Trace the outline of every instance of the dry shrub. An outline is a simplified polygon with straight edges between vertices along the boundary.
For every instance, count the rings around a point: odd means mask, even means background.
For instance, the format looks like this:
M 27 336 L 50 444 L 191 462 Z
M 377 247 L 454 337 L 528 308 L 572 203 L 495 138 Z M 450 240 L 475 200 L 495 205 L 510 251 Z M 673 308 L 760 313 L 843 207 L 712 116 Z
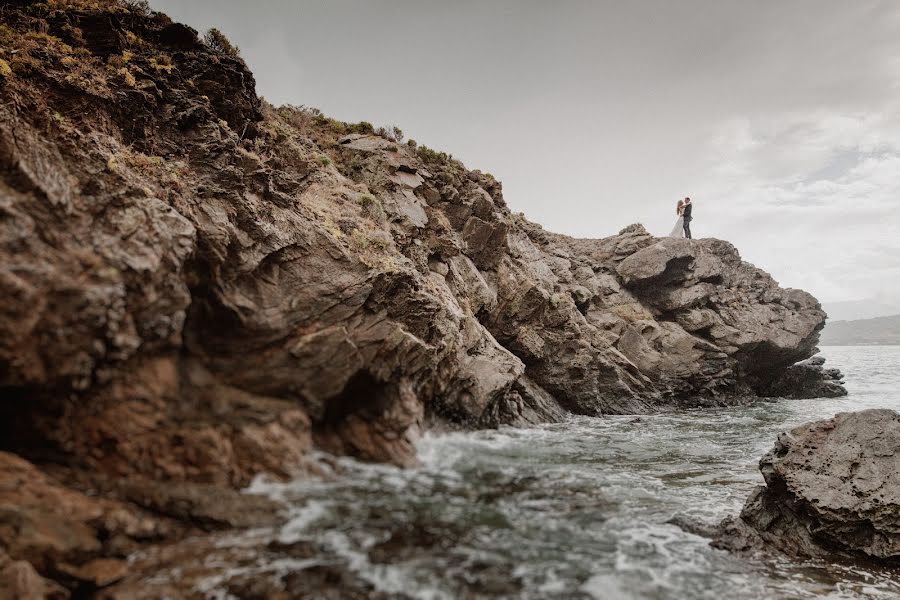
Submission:
M 219 29 L 215 28 L 211 28 L 203 37 L 203 41 L 209 48 L 218 53 L 229 57 L 236 58 L 240 58 L 240 51 L 238 47 L 233 45 Z

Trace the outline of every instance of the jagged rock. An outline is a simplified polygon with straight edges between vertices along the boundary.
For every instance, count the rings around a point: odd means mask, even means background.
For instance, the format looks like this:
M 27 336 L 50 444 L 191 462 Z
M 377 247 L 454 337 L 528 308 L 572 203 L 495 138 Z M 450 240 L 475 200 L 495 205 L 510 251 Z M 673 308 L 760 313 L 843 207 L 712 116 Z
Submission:
M 4 552 L 0 551 L 0 599 L 7 600 L 64 600 L 70 597 L 69 593 L 60 585 L 39 575 L 31 564 L 24 560 L 11 560 Z
M 695 240 L 667 239 L 643 247 L 620 262 L 616 268 L 627 288 L 642 302 L 663 313 L 656 319 L 672 320 L 692 336 L 711 343 L 709 359 L 682 363 L 683 368 L 691 371 L 691 364 L 704 364 L 695 377 L 705 385 L 717 386 L 721 381 L 742 382 L 759 395 L 792 364 L 816 352 L 814 344 L 824 323 L 824 314 L 816 300 L 804 291 L 782 289 L 764 272 L 742 261 L 733 246 L 720 240 Z M 720 360 L 724 353 L 728 357 L 716 370 L 707 360 Z
M 82 61 L 106 82 L 102 100 L 77 88 L 47 104 L 45 86 L 70 74 L 42 55 L 42 78 L 17 78 L 2 91 L 19 110 L 0 108 L 3 208 L 0 284 L 7 301 L 0 315 L 0 382 L 18 398 L 2 409 L 25 427 L 13 434 L 21 447 L 52 444 L 80 466 L 123 476 L 244 485 L 259 470 L 284 474 L 305 466 L 303 457 L 315 443 L 368 458 L 410 464 L 413 439 L 425 420 L 438 418 L 472 425 L 519 413 L 496 408 L 553 403 L 582 414 L 648 411 L 662 404 L 698 404 L 761 393 L 793 363 L 811 356 L 825 315 L 808 293 L 781 289 L 767 274 L 743 262 L 726 241 L 655 239 L 637 224 L 603 240 L 580 240 L 550 233 L 508 212 L 496 181 L 439 153 L 420 151 L 297 109 L 273 109 L 255 97 L 252 77 L 240 60 L 220 56 L 164 18 L 132 16 L 128 31 L 146 40 L 130 49 L 129 67 L 156 91 L 136 101 L 126 83 L 107 77 L 108 43 Z M 48 118 L 49 111 L 67 115 L 66 102 L 92 103 L 75 128 Z M 123 27 L 119 15 L 102 22 L 103 40 L 118 40 Z M 23 7 L 8 16 L 22 32 L 36 23 Z M 50 35 L 72 25 L 58 10 L 46 25 Z M 74 19 L 87 25 L 100 21 L 104 9 L 94 7 Z M 176 69 L 152 68 L 161 53 L 169 51 Z
M 761 459 L 759 466 L 767 485 L 758 487 L 747 501 L 739 517 L 723 521 L 714 546 L 740 551 L 774 548 L 793 556 L 816 557 L 853 556 L 900 565 L 900 413 L 885 409 L 873 409 L 852 413 L 840 413 L 831 419 L 805 424 L 779 436 L 773 449 Z
M 40 575 L 59 580 L 74 588 L 85 582 L 97 586 L 107 584 L 124 575 L 126 567 L 122 560 L 140 544 L 152 540 L 172 539 L 182 534 L 186 528 L 173 521 L 153 515 L 132 505 L 109 499 L 92 497 L 73 490 L 41 472 L 32 464 L 6 452 L 0 452 L 0 543 L 13 561 L 28 561 Z M 6 565 L 14 570 L 26 590 L 43 584 L 27 568 Z
M 848 395 L 842 384 L 843 374 L 837 369 L 824 369 L 825 357 L 816 356 L 787 368 L 760 393 L 765 396 L 789 398 L 830 398 Z
M 529 381 L 527 377 L 522 377 L 516 380 L 511 393 L 496 398 L 484 411 L 481 416 L 481 426 L 494 427 L 505 424 L 516 426 L 524 426 L 542 423 L 562 421 L 567 414 L 548 393 Z

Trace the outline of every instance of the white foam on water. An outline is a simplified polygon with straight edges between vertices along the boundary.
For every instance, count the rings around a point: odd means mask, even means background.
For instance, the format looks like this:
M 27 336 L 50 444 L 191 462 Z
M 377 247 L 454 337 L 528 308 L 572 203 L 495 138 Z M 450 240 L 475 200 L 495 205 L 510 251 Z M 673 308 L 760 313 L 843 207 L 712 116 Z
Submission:
M 625 600 L 633 597 L 621 585 L 619 579 L 615 576 L 608 574 L 600 574 L 592 576 L 582 584 L 579 590 L 597 600 Z
M 544 575 L 544 581 L 536 586 L 538 592 L 545 594 L 559 594 L 567 591 L 567 585 L 565 581 L 557 575 L 557 571 L 551 569 Z M 516 572 L 520 577 L 525 573 L 520 573 Z
M 454 596 L 448 592 L 435 587 L 424 585 L 413 576 L 413 569 L 409 566 L 401 564 L 377 565 L 370 562 L 367 553 L 360 550 L 360 546 L 364 548 L 374 540 L 364 542 L 360 545 L 354 543 L 344 533 L 337 531 L 329 531 L 320 538 L 329 548 L 346 561 L 349 570 L 374 586 L 377 591 L 389 594 L 399 594 L 417 600 L 453 600 Z
M 541 437 L 541 428 L 526 429 L 506 428 L 469 432 L 434 433 L 426 432 L 417 442 L 416 447 L 419 460 L 426 469 L 438 471 L 452 469 L 462 462 L 469 460 L 473 457 L 485 452 L 495 452 L 512 447 L 524 435 L 536 443 L 535 437 Z
M 286 544 L 294 543 L 303 539 L 305 539 L 305 535 L 309 526 L 328 514 L 328 510 L 332 505 L 332 503 L 314 500 L 310 500 L 307 504 L 299 508 L 292 508 L 289 519 L 280 530 L 277 538 L 279 542 Z
M 217 548 L 253 547 L 265 542 L 270 538 L 272 529 L 267 527 L 265 528 L 256 528 L 238 531 L 239 532 L 219 534 L 213 542 L 213 546 Z
M 274 560 L 262 565 L 256 565 L 241 567 L 222 568 L 219 572 L 202 579 L 195 584 L 194 590 L 204 595 L 211 600 L 229 600 L 234 597 L 224 589 L 223 585 L 233 578 L 246 575 L 261 576 L 268 576 L 273 578 L 279 578 L 292 572 L 299 571 L 321 563 L 318 559 L 301 559 L 284 558 Z M 217 566 L 213 563 L 208 566 Z
M 509 572 L 523 587 L 521 596 L 530 600 L 585 594 L 606 600 L 655 598 L 732 599 L 824 597 L 847 600 L 900 598 L 900 587 L 876 573 L 735 556 L 709 547 L 709 541 L 664 522 L 678 514 L 710 523 L 737 512 L 760 477 L 756 463 L 783 428 L 867 404 L 900 408 L 900 401 L 872 393 L 862 404 L 858 398 L 766 403 L 741 407 L 644 416 L 574 417 L 560 424 L 472 432 L 426 433 L 417 443 L 421 465 L 410 469 L 364 463 L 348 458 L 323 458 L 323 476 L 284 482 L 256 478 L 247 491 L 286 502 L 288 521 L 279 532 L 258 530 L 232 542 L 246 548 L 275 538 L 287 542 L 309 540 L 322 549 L 320 559 L 348 570 L 382 593 L 425 600 L 440 600 L 476 594 L 483 578 Z M 426 527 L 438 541 L 394 557 L 372 554 L 374 546 L 409 527 Z

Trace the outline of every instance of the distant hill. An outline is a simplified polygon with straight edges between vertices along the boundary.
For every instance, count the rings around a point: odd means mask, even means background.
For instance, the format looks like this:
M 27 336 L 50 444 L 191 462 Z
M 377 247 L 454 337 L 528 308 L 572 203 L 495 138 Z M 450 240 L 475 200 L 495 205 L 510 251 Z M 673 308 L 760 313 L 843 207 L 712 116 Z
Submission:
M 868 319 L 828 322 L 822 333 L 820 341 L 820 345 L 900 345 L 900 315 L 888 316 Z
M 900 314 L 900 305 L 896 302 L 887 302 L 871 298 L 854 301 L 821 302 L 830 320 L 837 321 L 849 321 L 876 318 Z

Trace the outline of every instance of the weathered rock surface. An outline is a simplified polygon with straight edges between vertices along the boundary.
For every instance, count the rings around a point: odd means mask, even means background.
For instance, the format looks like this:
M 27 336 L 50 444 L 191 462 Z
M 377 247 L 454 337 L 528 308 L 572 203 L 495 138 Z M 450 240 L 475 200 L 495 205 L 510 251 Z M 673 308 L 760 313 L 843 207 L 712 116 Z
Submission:
M 61 600 L 69 597 L 69 593 L 60 585 L 39 575 L 31 564 L 24 560 L 13 561 L 4 553 L 0 551 L 0 598 L 11 600 Z
M 186 531 L 184 525 L 114 500 L 92 497 L 71 489 L 41 472 L 27 461 L 6 452 L 0 452 L 0 542 L 4 551 L 12 561 L 0 567 L 10 578 L 11 589 L 25 598 L 44 587 L 48 595 L 57 594 L 56 587 L 46 582 L 37 573 L 64 583 L 70 589 L 88 588 L 111 583 L 122 577 L 127 570 L 125 558 L 142 544 L 180 536 Z M 25 561 L 27 568 L 16 561 Z M 21 597 L 10 591 L 11 597 Z
M 847 556 L 900 565 L 900 413 L 885 409 L 873 409 L 852 413 L 841 413 L 831 419 L 806 424 L 780 435 L 773 449 L 760 460 L 760 469 L 766 482 L 749 497 L 739 517 L 722 522 L 715 546 L 740 551 L 774 548 L 796 557 L 824 557 Z
M 824 368 L 825 358 L 820 356 L 816 356 L 791 366 L 786 369 L 766 387 L 760 391 L 761 395 L 775 397 L 800 399 L 807 398 L 830 398 L 844 396 L 847 392 L 843 385 L 843 375 L 838 369 Z
M 0 79 L 0 446 L 52 471 L 56 481 L 183 524 L 148 538 L 177 538 L 185 529 L 247 525 L 272 508 L 256 503 L 238 520 L 233 491 L 263 472 L 283 477 L 316 467 L 307 458 L 314 448 L 375 461 L 414 464 L 414 439 L 429 424 L 478 427 L 559 420 L 569 411 L 593 415 L 650 411 L 660 406 L 722 404 L 764 393 L 791 365 L 812 355 L 826 316 L 810 294 L 781 287 L 724 241 L 657 239 L 636 224 L 609 238 L 590 240 L 552 234 L 507 209 L 499 182 L 440 153 L 380 135 L 368 124 L 339 123 L 313 110 L 270 106 L 256 96 L 252 74 L 234 54 L 205 45 L 189 27 L 115 1 L 20 2 L 3 6 L 0 48 L 11 72 Z M 73 516 L 77 560 L 64 568 L 22 547 L 7 550 L 13 562 L 27 556 L 38 572 L 73 587 L 72 580 L 108 581 L 115 565 L 85 561 L 122 558 Z M 3 483 L 18 475 L 11 462 L 0 471 Z

